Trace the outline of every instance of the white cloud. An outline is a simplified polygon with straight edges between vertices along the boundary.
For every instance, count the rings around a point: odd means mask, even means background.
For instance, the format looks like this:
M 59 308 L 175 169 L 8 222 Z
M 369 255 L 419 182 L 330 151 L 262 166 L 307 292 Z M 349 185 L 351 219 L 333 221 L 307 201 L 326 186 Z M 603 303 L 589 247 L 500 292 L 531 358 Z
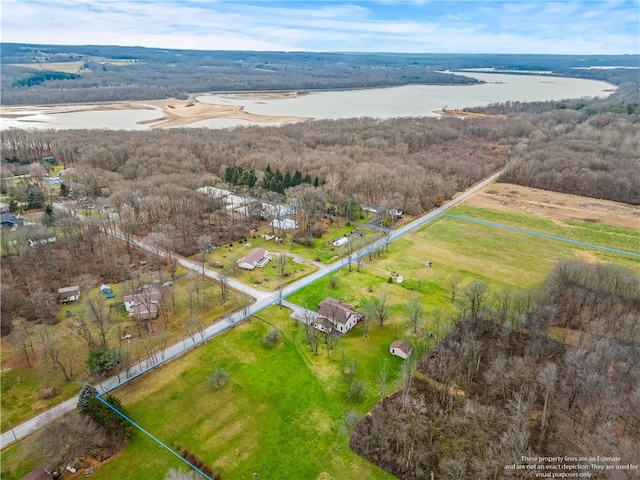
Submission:
M 198 49 L 352 51 L 574 53 L 638 53 L 638 2 L 577 1 L 565 2 L 511 2 L 494 1 L 472 2 L 389 2 L 256 2 L 248 4 L 239 1 L 175 0 L 144 1 L 128 0 L 26 0 L 18 1 L 2 0 L 2 41 L 25 43 L 102 44 L 137 45 L 166 48 Z

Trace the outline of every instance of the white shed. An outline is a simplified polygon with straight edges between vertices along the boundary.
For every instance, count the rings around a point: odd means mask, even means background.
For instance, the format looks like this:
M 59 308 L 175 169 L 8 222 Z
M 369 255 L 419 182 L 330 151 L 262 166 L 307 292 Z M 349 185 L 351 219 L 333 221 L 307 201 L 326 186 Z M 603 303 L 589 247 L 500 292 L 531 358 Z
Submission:
M 412 352 L 412 348 L 410 344 L 404 341 L 400 340 L 396 340 L 390 345 L 389 350 L 391 354 L 398 356 L 404 359 L 406 359 L 410 356 Z

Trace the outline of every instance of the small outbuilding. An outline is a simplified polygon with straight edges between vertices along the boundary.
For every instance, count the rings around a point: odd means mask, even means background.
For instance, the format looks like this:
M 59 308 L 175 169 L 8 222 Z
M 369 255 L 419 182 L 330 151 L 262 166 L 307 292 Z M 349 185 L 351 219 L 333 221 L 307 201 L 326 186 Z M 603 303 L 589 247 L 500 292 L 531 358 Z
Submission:
M 333 246 L 338 247 L 340 247 L 347 244 L 350 240 L 349 237 L 345 236 L 338 239 L 333 242 Z
M 406 359 L 410 356 L 412 352 L 412 348 L 410 344 L 404 341 L 400 340 L 396 340 L 390 345 L 389 350 L 391 354 L 398 356 L 401 358 Z
M 79 300 L 80 292 L 80 286 L 71 286 L 69 287 L 65 287 L 58 289 L 58 301 L 61 303 L 68 303 L 73 302 Z

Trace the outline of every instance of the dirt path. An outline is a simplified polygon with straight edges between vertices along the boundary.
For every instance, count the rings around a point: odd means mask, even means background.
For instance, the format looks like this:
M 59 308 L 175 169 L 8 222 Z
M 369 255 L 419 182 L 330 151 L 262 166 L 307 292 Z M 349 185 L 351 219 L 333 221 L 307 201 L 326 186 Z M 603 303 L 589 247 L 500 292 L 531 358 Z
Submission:
M 564 226 L 570 227 L 562 222 L 567 221 L 578 221 L 640 230 L 640 207 L 626 204 L 568 194 L 554 192 L 504 183 L 493 183 L 463 202 L 466 205 L 529 215 L 553 220 Z

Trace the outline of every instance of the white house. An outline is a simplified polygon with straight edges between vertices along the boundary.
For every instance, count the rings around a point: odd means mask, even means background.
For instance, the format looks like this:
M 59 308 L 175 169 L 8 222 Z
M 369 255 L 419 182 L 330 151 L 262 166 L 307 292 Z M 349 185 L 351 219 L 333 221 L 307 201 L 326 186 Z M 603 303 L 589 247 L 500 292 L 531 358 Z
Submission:
M 396 340 L 390 345 L 389 350 L 391 354 L 398 356 L 401 358 L 406 359 L 410 356 L 412 352 L 412 348 L 410 344 L 404 341 L 400 340 Z
M 352 309 L 351 306 L 334 298 L 328 297 L 319 304 L 319 316 L 316 322 L 321 318 L 326 319 L 333 327 L 333 329 L 339 333 L 347 333 L 360 321 L 364 318 L 364 315 Z M 326 331 L 327 326 L 322 326 L 326 329 L 317 328 L 322 331 Z
M 349 237 L 345 236 L 343 237 L 342 237 L 333 242 L 333 246 L 338 247 L 340 247 L 346 244 L 350 241 Z
M 271 260 L 271 256 L 267 250 L 262 248 L 255 248 L 244 257 L 240 259 L 237 263 L 238 267 L 244 269 L 249 270 L 253 270 L 258 267 L 263 267 L 267 262 Z

